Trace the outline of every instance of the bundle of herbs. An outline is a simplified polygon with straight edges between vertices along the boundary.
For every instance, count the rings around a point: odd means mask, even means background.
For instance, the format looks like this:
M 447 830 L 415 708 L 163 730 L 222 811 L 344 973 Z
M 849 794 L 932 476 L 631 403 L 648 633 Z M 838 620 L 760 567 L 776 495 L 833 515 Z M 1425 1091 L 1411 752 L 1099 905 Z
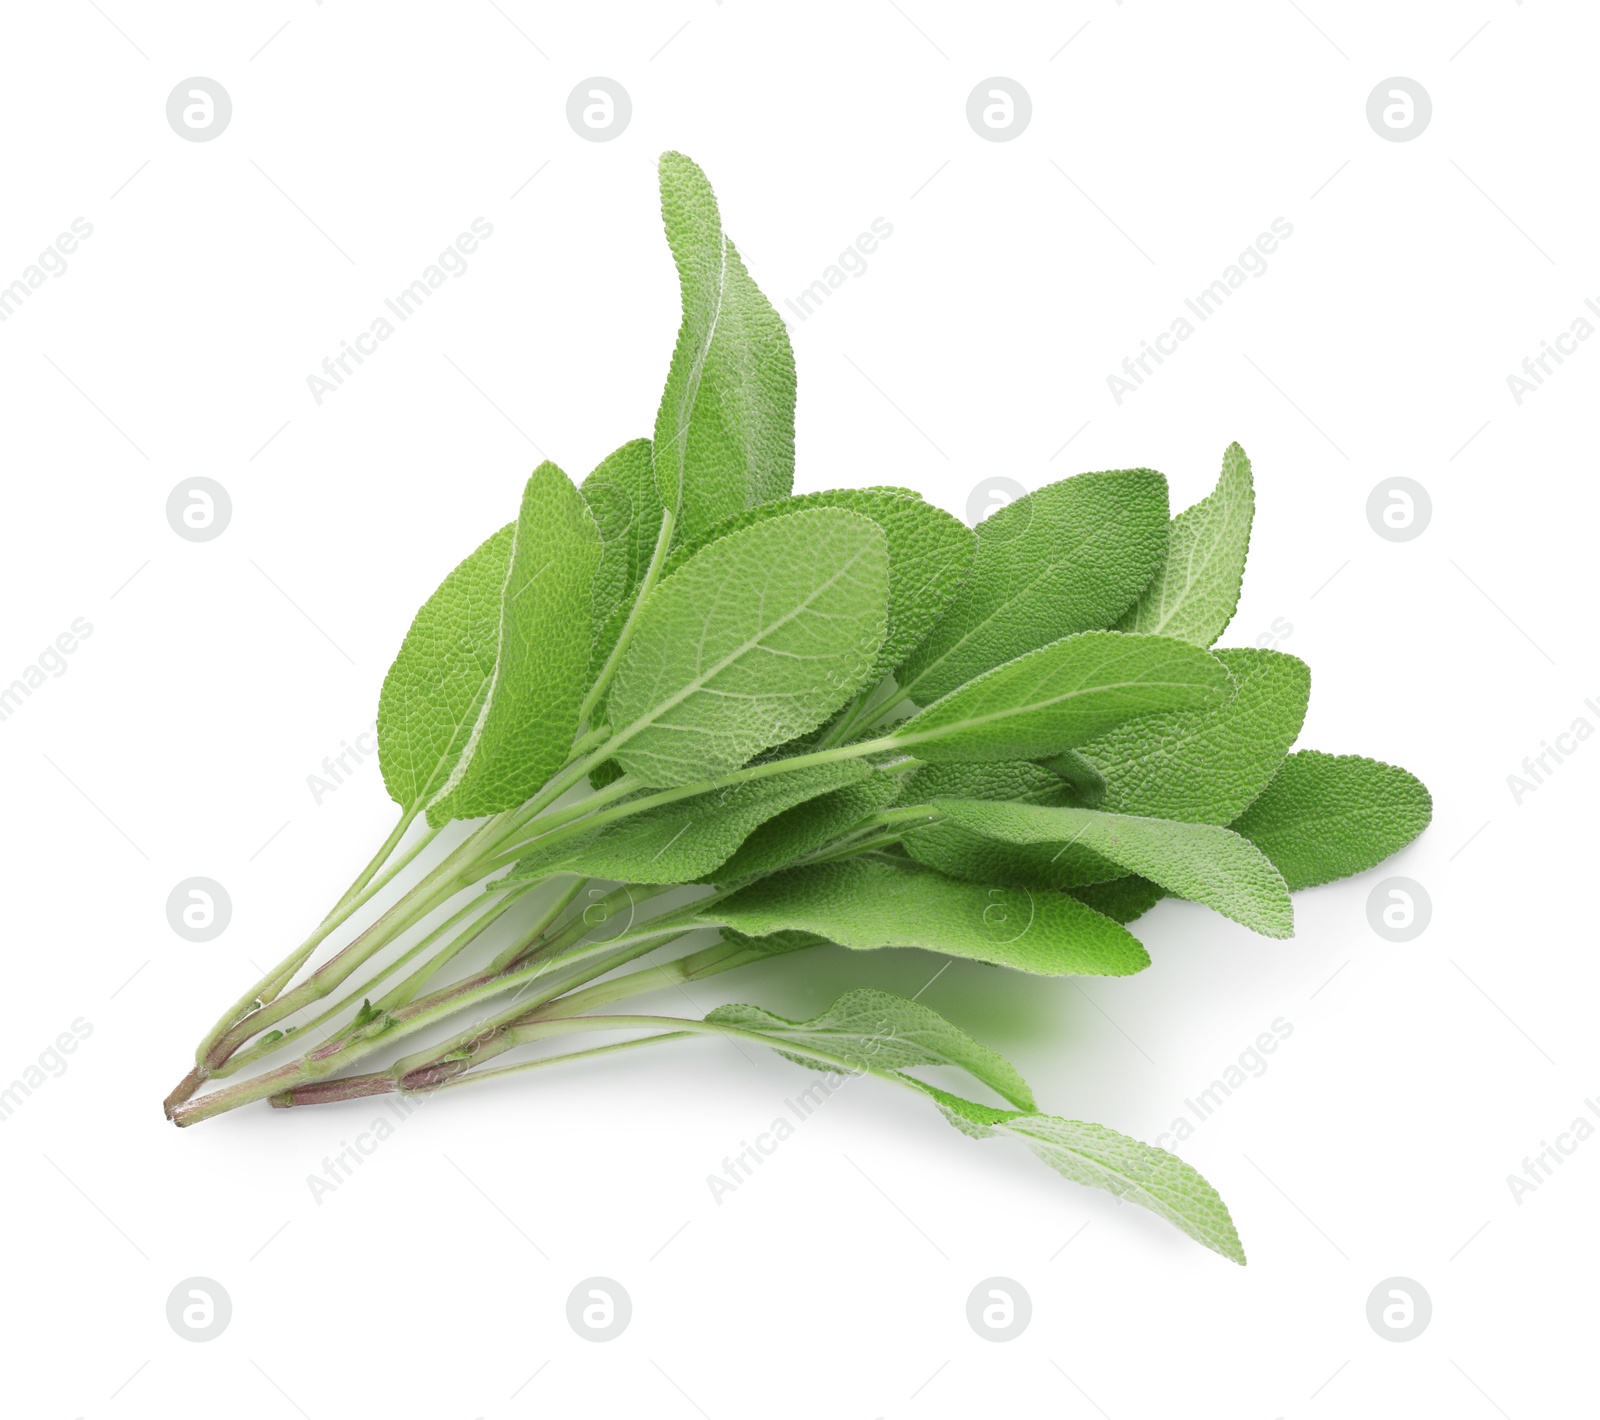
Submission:
M 814 1019 L 796 1022 L 753 1005 L 723 1005 L 702 1019 L 626 1011 L 628 1000 L 831 943 L 860 950 L 916 947 L 1037 975 L 1129 976 L 1150 963 L 1128 925 L 1167 895 L 1201 903 L 1261 935 L 1292 935 L 1290 891 L 1363 871 L 1410 842 L 1430 819 L 1429 794 L 1407 771 L 1361 757 L 1294 751 L 1310 692 L 1306 665 L 1273 649 L 1211 649 L 1236 610 L 1255 506 L 1250 461 L 1230 445 L 1213 493 L 1171 518 L 1165 477 L 1147 468 L 1079 474 L 1020 497 L 972 529 L 905 489 L 877 486 L 793 496 L 795 365 L 784 325 L 746 272 L 701 169 L 674 152 L 660 162 L 662 210 L 684 311 L 652 437 L 623 444 L 578 485 L 549 461 L 528 477 L 517 516 L 453 569 L 417 614 L 381 690 L 377 728 L 382 775 L 401 811 L 393 832 L 308 939 L 221 1015 L 165 1108 L 183 1126 L 262 1099 L 287 1108 L 386 1093 L 437 1093 L 561 1062 L 710 1035 L 770 1047 L 804 1067 L 879 1078 L 921 1097 L 967 1135 L 1014 1135 L 1066 1177 L 1147 1207 L 1226 1258 L 1245 1261 L 1233 1221 L 1212 1186 L 1180 1159 L 1099 1125 L 1043 1114 L 1015 1068 L 924 1004 L 874 989 L 850 990 Z M 963 1072 L 994 1103 L 965 1098 L 912 1073 L 929 1065 Z M 577 1052 L 512 1055 L 549 1037 L 617 1032 Z

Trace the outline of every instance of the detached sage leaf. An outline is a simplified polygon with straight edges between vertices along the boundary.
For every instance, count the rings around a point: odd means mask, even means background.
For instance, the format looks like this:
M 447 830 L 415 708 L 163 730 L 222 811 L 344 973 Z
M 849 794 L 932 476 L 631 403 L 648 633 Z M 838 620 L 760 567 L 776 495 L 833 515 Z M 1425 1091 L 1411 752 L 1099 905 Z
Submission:
M 599 533 L 582 497 L 562 470 L 544 461 L 526 482 L 500 602 L 496 664 L 467 741 L 443 787 L 428 806 L 430 824 L 517 808 L 540 789 L 566 761 L 575 734 L 589 666 L 593 580 L 602 554 Z
M 1221 662 L 1207 652 L 1178 639 L 1107 632 L 1088 632 L 1050 644 L 987 672 L 900 724 L 891 734 L 895 742 L 921 759 L 982 761 L 1043 758 L 1074 747 L 1134 716 L 1181 710 L 1202 710 L 1219 704 L 1232 694 L 1232 682 Z
M 1407 770 L 1360 756 L 1337 756 L 1315 751 L 1302 751 L 1289 755 L 1270 784 L 1231 827 L 1266 853 L 1293 891 L 1364 872 L 1410 843 L 1431 822 L 1432 800 L 1427 788 Z
M 784 323 L 756 286 L 723 229 L 715 196 L 702 170 L 682 154 L 669 152 L 659 160 L 663 221 L 680 279 L 683 317 L 654 431 L 655 470 L 661 502 L 676 518 L 675 538 L 687 539 L 742 508 L 788 495 L 793 481 L 795 381 L 793 354 Z
M 1011 967 L 1038 975 L 1128 975 L 1144 969 L 1150 960 L 1141 944 L 1123 928 L 1064 893 L 980 886 L 951 879 L 912 863 L 886 859 L 854 858 L 781 872 L 756 883 L 707 908 L 700 919 L 707 925 L 724 924 L 753 935 L 792 929 L 813 932 L 850 948 L 916 947 Z
M 1117 624 L 1123 630 L 1176 636 L 1203 646 L 1213 645 L 1231 620 L 1237 606 L 1248 551 L 1254 508 L 1253 476 L 1249 460 L 1237 442 L 1225 451 L 1221 475 L 1212 493 L 1172 520 L 1165 561 L 1135 604 Z
M 867 681 L 884 635 L 889 561 L 884 534 L 873 521 L 842 509 L 816 508 L 769 519 L 709 544 L 649 593 L 606 701 L 616 761 L 643 784 L 662 788 L 688 784 L 735 769 L 756 754 L 818 726 Z
M 929 704 L 989 669 L 1074 633 L 1111 626 L 1144 587 L 1161 562 L 1166 549 L 1168 511 L 1166 478 L 1149 469 L 1089 473 L 1062 480 L 1016 500 L 979 524 L 973 569 L 945 614 L 897 675 L 902 691 L 919 705 Z
M 758 1033 L 793 1061 L 812 1068 L 831 1068 L 812 1059 L 782 1050 L 783 1044 L 814 1049 L 868 1071 L 899 1071 L 922 1065 L 947 1065 L 961 1069 L 1022 1110 L 1034 1109 L 1033 1094 L 1016 1069 L 994 1051 L 980 1044 L 937 1012 L 917 1002 L 875 989 L 857 989 L 838 998 L 824 1013 L 808 1021 L 794 1022 L 751 1005 L 729 1004 L 708 1013 L 706 1021 Z
M 380 766 L 390 797 L 408 809 L 426 803 L 450 774 L 466 744 L 494 670 L 499 630 L 501 598 L 516 525 L 508 524 L 484 542 L 450 573 L 417 613 L 382 686 L 377 723 Z

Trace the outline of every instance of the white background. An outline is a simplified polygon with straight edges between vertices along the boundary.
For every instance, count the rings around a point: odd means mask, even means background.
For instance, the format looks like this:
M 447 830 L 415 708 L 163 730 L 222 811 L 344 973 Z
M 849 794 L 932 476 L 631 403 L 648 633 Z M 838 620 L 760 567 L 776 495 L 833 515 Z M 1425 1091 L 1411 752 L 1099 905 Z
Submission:
M 94 633 L 0 729 L 7 900 L 0 1078 L 14 1078 L 80 1016 L 94 1033 L 4 1124 L 6 1409 L 33 1417 L 615 1414 L 841 1416 L 1531 1416 L 1589 1409 L 1600 1142 L 1588 1142 L 1519 1205 L 1505 1181 L 1600 1095 L 1592 911 L 1594 740 L 1517 805 L 1505 778 L 1600 695 L 1593 653 L 1592 404 L 1600 341 L 1585 345 L 1519 406 L 1505 378 L 1599 297 L 1593 72 L 1600 18 L 1580 3 L 1348 4 L 763 4 L 147 5 L 113 1 L 6 11 L 4 284 L 80 216 L 95 232 L 0 329 L 6 465 L 0 680 L 9 682 L 79 616 Z M 1225 644 L 1251 644 L 1274 625 L 1315 674 L 1303 745 L 1404 763 L 1435 793 L 1434 826 L 1392 865 L 1297 898 L 1297 938 L 1268 942 L 1188 904 L 1163 903 L 1139 926 L 1156 964 L 1134 980 L 1039 981 L 958 962 L 922 998 L 1018 1061 L 1047 1109 L 1151 1139 L 1279 1016 L 1293 1036 L 1181 1149 L 1228 1200 L 1251 1260 L 1239 1270 L 1147 1214 L 1067 1184 L 1012 1144 L 970 1142 L 886 1086 L 852 1084 L 718 1207 L 705 1182 L 810 1079 L 787 1063 L 701 1042 L 431 1101 L 319 1205 L 306 1180 L 378 1115 L 367 1103 L 279 1114 L 258 1106 L 180 1134 L 158 1106 L 216 1012 L 314 923 L 391 823 L 375 762 L 315 805 L 306 778 L 372 721 L 380 679 L 415 608 L 449 567 L 507 517 L 539 456 L 580 477 L 615 445 L 649 431 L 678 316 L 652 164 L 670 146 L 703 163 L 752 272 L 781 309 L 879 216 L 894 234 L 793 336 L 800 374 L 798 489 L 890 481 L 959 512 L 980 483 L 1146 464 L 1169 474 L 1176 509 L 1207 492 L 1231 438 L 1254 458 L 1259 508 L 1243 601 Z M 913 952 L 803 957 L 696 990 L 802 1015 L 851 983 L 915 991 L 940 961 Z M 495 231 L 448 286 L 319 407 L 305 380 L 479 216 Z M 1278 217 L 1294 226 L 1268 266 L 1120 406 L 1105 380 Z M 168 891 L 194 874 L 226 885 L 234 919 L 215 943 L 186 943 L 166 923 Z M 564 1318 L 568 1291 L 598 1274 L 628 1289 L 633 1323 L 609 1345 L 580 1340 Z M 215 542 L 184 542 L 165 521 L 168 491 L 199 474 L 228 488 L 233 521 Z M 228 89 L 233 121 L 213 142 L 181 142 L 164 117 L 168 92 L 198 74 Z M 568 92 L 594 74 L 625 86 L 634 117 L 615 142 L 583 142 L 565 120 Z M 1384 142 L 1365 119 L 1368 92 L 1396 74 L 1426 86 L 1434 118 L 1414 142 Z M 1434 507 L 1422 537 L 1392 544 L 1367 525 L 1368 492 L 1395 474 L 1422 482 Z M 1025 86 L 1034 116 L 1013 142 L 983 142 L 966 121 L 967 94 L 993 74 Z M 1368 927 L 1367 894 L 1394 872 L 1426 886 L 1432 923 L 1403 946 Z M 1032 1325 L 1002 1346 L 968 1328 L 967 1293 L 995 1274 L 1027 1289 Z M 174 1335 L 165 1298 L 194 1275 L 227 1289 L 232 1324 L 203 1346 Z M 1368 1292 L 1398 1274 L 1432 1296 L 1427 1332 L 1396 1345 L 1367 1324 Z

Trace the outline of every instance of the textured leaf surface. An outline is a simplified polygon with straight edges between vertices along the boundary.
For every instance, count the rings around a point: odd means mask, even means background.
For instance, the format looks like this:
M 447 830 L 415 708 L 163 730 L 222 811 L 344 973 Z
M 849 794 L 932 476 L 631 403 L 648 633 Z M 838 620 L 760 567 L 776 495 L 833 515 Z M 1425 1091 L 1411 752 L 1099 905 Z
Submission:
M 777 500 L 750 508 L 718 523 L 693 544 L 679 544 L 667 562 L 664 575 L 669 575 L 705 543 L 749 525 L 805 508 L 841 507 L 872 519 L 885 533 L 889 559 L 887 632 L 871 673 L 875 681 L 900 661 L 928 632 L 957 592 L 973 561 L 975 535 L 955 517 L 913 495 L 897 490 L 872 488 L 831 490 Z
M 378 719 L 379 762 L 391 798 L 406 806 L 423 803 L 444 783 L 467 741 L 495 665 L 501 598 L 516 524 L 507 524 L 461 562 L 420 608 L 385 679 L 380 696 Z
M 1075 751 L 1097 771 L 1103 784 L 1094 807 L 1114 812 L 1225 825 L 1240 814 L 1271 780 L 1303 725 L 1310 689 L 1310 670 L 1295 657 L 1266 649 L 1242 648 L 1213 651 L 1232 676 L 1237 690 L 1232 698 L 1210 710 L 1150 716 L 1115 727 Z
M 525 486 L 500 605 L 496 664 L 466 745 L 444 785 L 428 807 L 430 823 L 497 812 L 521 805 L 565 763 L 575 734 L 589 667 L 593 583 L 601 554 L 600 535 L 580 493 L 561 470 L 547 461 L 537 467 Z
M 1072 889 L 1072 895 L 1113 920 L 1125 924 L 1137 919 L 1168 895 L 1165 889 L 1145 878 L 1131 875 L 1100 883 Z
M 1077 750 L 1067 750 L 1044 761 L 1045 768 L 1071 786 L 1073 801 L 1083 807 L 1099 807 L 1105 796 L 1106 783 L 1099 770 Z M 1195 712 L 1176 712 L 1182 714 Z
M 978 526 L 976 555 L 971 572 L 940 622 L 907 661 L 898 677 L 902 690 L 920 705 L 927 705 L 982 673 L 1037 648 L 1080 631 L 1109 627 L 1129 606 L 1161 563 L 1166 550 L 1168 509 L 1166 478 L 1149 469 L 1088 473 L 1051 484 L 999 510 Z
M 1088 632 L 1047 645 L 983 674 L 896 727 L 892 738 L 920 759 L 982 761 L 1042 758 L 1076 746 L 1133 716 L 1180 710 L 1200 710 L 1222 703 L 1232 694 L 1232 681 L 1220 661 L 1204 650 L 1174 638 L 1126 635 L 1114 632 Z
M 1231 1216 L 1216 1190 L 1192 1167 L 1168 1152 L 1140 1142 L 1101 1125 L 1039 1114 L 995 1110 L 914 1081 L 939 1104 L 949 1122 L 973 1137 L 1008 1136 L 1020 1139 L 1042 1160 L 1071 1181 L 1106 1191 L 1159 1215 L 1204 1246 L 1243 1266 L 1247 1260 Z
M 1125 930 L 1064 893 L 985 887 L 956 881 L 916 865 L 884 859 L 859 858 L 795 869 L 766 878 L 706 909 L 706 924 L 723 923 L 753 935 L 789 929 L 814 932 L 850 948 L 918 947 L 1007 966 L 1036 974 L 1128 975 L 1143 969 L 1150 961 L 1142 946 Z
M 1123 630 L 1176 636 L 1203 646 L 1211 646 L 1226 628 L 1237 607 L 1249 545 L 1254 508 L 1253 478 L 1250 462 L 1241 447 L 1235 442 L 1225 452 L 1219 481 L 1211 494 L 1172 520 L 1164 563 L 1118 626 Z
M 794 475 L 795 363 L 784 323 L 751 279 L 731 241 L 726 238 L 711 185 L 697 165 L 681 154 L 668 152 L 660 160 L 662 212 L 668 241 L 679 272 L 683 316 L 654 431 L 655 470 L 661 502 L 676 514 L 675 537 L 686 540 L 746 506 L 789 495 Z
M 846 1061 L 863 1070 L 898 1071 L 922 1065 L 947 1065 L 962 1069 L 1022 1110 L 1034 1109 L 1033 1093 L 1012 1065 L 925 1005 L 877 989 L 860 989 L 839 997 L 824 1013 L 806 1022 L 793 1022 L 751 1005 L 729 1004 L 708 1013 L 706 1021 L 759 1033 L 775 1042 L 811 1048 Z M 801 1056 L 788 1057 L 815 1068 L 828 1068 Z
M 753 755 L 816 727 L 866 683 L 884 634 L 888 578 L 886 540 L 875 522 L 842 509 L 815 508 L 767 520 L 709 544 L 651 592 L 640 611 L 633 637 L 622 658 L 606 703 L 619 764 L 643 784 L 664 787 L 686 784 L 737 768 Z
M 656 484 L 650 439 L 635 439 L 615 450 L 591 472 L 580 487 L 601 534 L 602 554 L 595 581 L 591 669 L 596 672 L 608 656 L 621 625 L 620 615 L 631 602 L 650 561 L 659 532 L 663 512 Z
M 738 850 L 709 877 L 716 881 L 729 882 L 780 868 L 797 858 L 820 849 L 870 816 L 892 805 L 903 791 L 905 777 L 889 771 L 875 770 L 859 782 L 812 799 L 772 818 L 754 831 Z
M 1073 786 L 1045 767 L 1027 759 L 981 763 L 963 762 L 932 763 L 920 766 L 911 777 L 902 796 L 907 803 L 922 803 L 937 798 L 997 800 L 1052 804 L 1072 803 Z
M 1054 848 L 1025 847 L 988 840 L 956 826 L 941 823 L 907 829 L 903 849 L 917 861 L 964 881 L 1005 886 L 1053 888 L 1095 879 L 1083 871 L 1090 858 L 1083 854 L 1073 866 L 1079 870 L 1074 876 L 1060 873 L 1051 862 Z M 991 763 L 939 763 L 923 765 L 914 773 L 901 798 L 909 805 L 944 798 L 1062 805 L 1075 802 L 1073 786 L 1046 768 L 1031 761 L 1002 761 Z M 1100 877 L 1110 878 L 1122 871 L 1114 864 L 1102 859 Z
M 650 884 L 689 883 L 711 874 L 765 821 L 803 801 L 867 778 L 871 771 L 858 761 L 842 761 L 805 768 L 661 805 L 597 829 L 587 837 L 557 845 L 544 853 L 536 851 L 519 861 L 509 878 L 542 877 L 559 872 L 579 873 L 584 876 Z
M 749 935 L 725 926 L 721 933 L 722 940 L 751 955 L 752 960 L 782 955 L 822 945 L 831 945 L 826 938 L 817 934 L 798 931 L 784 931 L 756 936 Z
M 1421 833 L 1431 819 L 1432 801 L 1426 786 L 1404 769 L 1357 755 L 1337 756 L 1315 751 L 1302 751 L 1289 755 L 1270 784 L 1231 827 L 1268 855 L 1293 891 L 1365 871 L 1406 846 Z
M 1057 842 L 1019 843 L 986 836 L 952 822 L 939 822 L 907 830 L 902 844 L 911 858 L 944 874 L 972 883 L 1061 891 L 1110 881 L 1126 875 L 1127 870 L 1116 861 L 1090 850 L 1081 841 L 1067 847 Z
M 1077 848 L 1114 862 L 1124 872 L 1146 877 L 1174 894 L 1202 903 L 1261 934 L 1277 937 L 1293 935 L 1292 910 L 1284 880 L 1264 854 L 1246 839 L 1222 827 L 1106 813 L 1078 808 L 957 800 L 935 800 L 933 805 L 955 826 L 984 837 L 1020 845 L 1059 845 L 1064 860 Z

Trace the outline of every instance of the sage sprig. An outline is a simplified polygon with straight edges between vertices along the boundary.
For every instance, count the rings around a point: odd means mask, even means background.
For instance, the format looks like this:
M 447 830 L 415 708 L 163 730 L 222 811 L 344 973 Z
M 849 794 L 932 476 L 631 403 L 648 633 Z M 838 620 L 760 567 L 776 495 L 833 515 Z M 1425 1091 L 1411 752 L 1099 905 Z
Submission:
M 1429 794 L 1406 771 L 1358 757 L 1291 751 L 1305 716 L 1310 674 L 1297 658 L 1262 649 L 1211 649 L 1237 606 L 1255 504 L 1250 460 L 1232 444 L 1214 493 L 1172 518 L 1164 476 L 1145 468 L 1082 474 L 1034 491 L 971 529 L 902 488 L 875 487 L 793 496 L 795 365 L 785 329 L 725 234 L 709 182 L 691 160 L 669 152 L 659 165 L 663 214 L 684 311 L 652 437 L 624 442 L 579 485 L 550 461 L 532 471 L 515 515 L 447 575 L 417 615 L 382 686 L 377 720 L 382 777 L 401 812 L 393 832 L 313 932 L 215 1021 L 165 1108 L 183 1126 L 259 1100 L 290 1108 L 383 1093 L 431 1094 L 613 1051 L 719 1034 L 766 1046 L 806 1067 L 872 1076 L 918 1095 L 969 1136 L 1017 1138 L 1066 1177 L 1141 1204 L 1229 1259 L 1245 1261 L 1235 1227 L 1215 1190 L 1182 1160 L 1101 1126 L 1042 1114 L 1015 1068 L 921 1002 L 862 988 L 805 1022 L 752 1005 L 723 1005 L 701 1020 L 616 1010 L 631 999 L 833 943 L 859 951 L 915 946 L 1036 975 L 1131 975 L 1150 963 L 1129 925 L 1165 895 L 1194 900 L 1265 936 L 1292 935 L 1291 890 L 1363 871 L 1411 841 L 1430 819 Z M 1000 1104 L 964 1098 L 912 1072 L 931 1066 L 962 1072 Z M 552 1038 L 595 1033 L 623 1038 L 573 1051 L 526 1055 Z

